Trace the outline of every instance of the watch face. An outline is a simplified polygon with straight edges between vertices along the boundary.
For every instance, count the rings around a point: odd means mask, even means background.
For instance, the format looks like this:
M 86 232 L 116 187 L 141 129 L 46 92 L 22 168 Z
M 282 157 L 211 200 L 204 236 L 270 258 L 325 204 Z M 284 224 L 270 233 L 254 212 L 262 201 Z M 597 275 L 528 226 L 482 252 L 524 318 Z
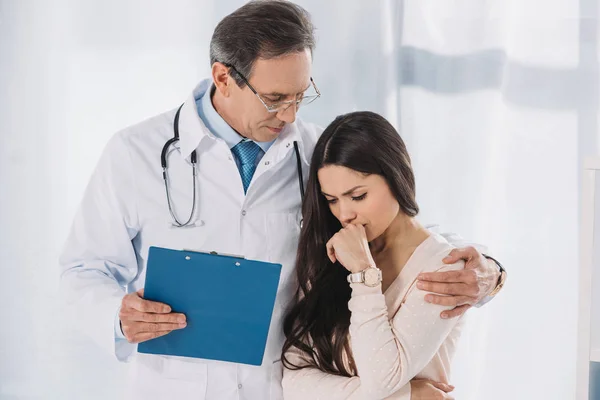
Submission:
M 364 281 L 366 285 L 371 286 L 375 286 L 380 282 L 380 278 L 379 271 L 377 268 L 368 268 L 368 269 L 364 271 Z
M 493 297 L 494 296 L 502 289 L 505 283 L 506 278 L 506 274 L 505 271 L 502 271 L 501 274 L 499 281 L 499 282 L 496 287 L 489 296 Z

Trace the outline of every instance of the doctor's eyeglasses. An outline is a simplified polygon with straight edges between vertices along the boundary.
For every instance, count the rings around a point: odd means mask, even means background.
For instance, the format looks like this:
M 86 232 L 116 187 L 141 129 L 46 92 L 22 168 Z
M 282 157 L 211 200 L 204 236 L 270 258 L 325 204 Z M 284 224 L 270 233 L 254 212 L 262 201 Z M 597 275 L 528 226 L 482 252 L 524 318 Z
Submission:
M 231 64 L 224 63 L 222 64 L 233 70 L 244 82 L 262 103 L 269 113 L 276 113 L 286 111 L 291 106 L 295 104 L 297 110 L 302 106 L 305 106 L 313 102 L 321 96 L 321 94 L 312 77 L 310 79 L 311 85 L 304 93 L 299 94 L 297 100 L 283 101 L 272 101 L 264 98 L 257 92 L 243 75 Z

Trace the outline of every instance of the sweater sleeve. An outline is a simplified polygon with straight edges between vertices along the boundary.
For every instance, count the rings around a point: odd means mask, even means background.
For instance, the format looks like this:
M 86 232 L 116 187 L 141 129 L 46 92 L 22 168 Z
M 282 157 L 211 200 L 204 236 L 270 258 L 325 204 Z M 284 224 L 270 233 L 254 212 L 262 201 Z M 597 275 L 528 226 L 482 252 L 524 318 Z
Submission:
M 282 381 L 284 397 L 287 400 L 373 400 L 373 398 L 364 394 L 361 385 L 361 380 L 358 376 L 354 377 L 347 377 L 339 376 L 323 372 L 317 368 L 308 366 L 302 369 L 294 370 L 284 368 L 283 383 Z M 287 359 L 293 364 L 299 366 L 305 366 L 309 364 L 300 350 L 293 348 L 286 353 Z M 389 400 L 411 400 L 411 386 L 409 382 L 397 391 L 385 399 Z
M 350 332 L 353 356 L 361 382 L 361 388 L 367 398 L 385 398 L 407 385 L 432 359 L 448 336 L 458 323 L 461 317 L 450 319 L 441 319 L 440 314 L 443 310 L 452 308 L 426 303 L 424 299 L 425 293 L 417 288 L 415 282 L 412 282 L 403 302 L 391 322 L 381 285 L 370 287 L 360 283 L 351 284 L 352 292 L 349 307 L 351 314 Z M 464 262 L 443 266 L 437 271 L 464 269 Z

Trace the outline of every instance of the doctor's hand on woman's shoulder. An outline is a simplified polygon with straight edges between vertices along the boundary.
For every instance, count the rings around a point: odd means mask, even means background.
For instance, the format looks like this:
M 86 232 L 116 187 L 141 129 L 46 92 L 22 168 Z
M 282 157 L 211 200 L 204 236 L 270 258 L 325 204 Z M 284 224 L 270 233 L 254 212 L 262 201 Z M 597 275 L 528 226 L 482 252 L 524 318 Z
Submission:
M 186 328 L 186 318 L 184 314 L 176 313 L 172 313 L 171 309 L 168 305 L 143 299 L 143 288 L 138 291 L 125 295 L 122 300 L 119 316 L 121 324 L 121 329 L 126 339 L 131 343 L 138 343 L 150 340 L 167 334 L 174 330 Z

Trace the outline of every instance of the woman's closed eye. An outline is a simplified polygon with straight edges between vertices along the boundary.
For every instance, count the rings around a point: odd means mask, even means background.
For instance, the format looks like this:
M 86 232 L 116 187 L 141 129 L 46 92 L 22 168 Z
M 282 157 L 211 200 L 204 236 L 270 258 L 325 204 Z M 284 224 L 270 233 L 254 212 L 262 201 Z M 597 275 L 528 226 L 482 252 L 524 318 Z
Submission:
M 351 199 L 353 201 L 361 201 L 365 199 L 367 194 L 368 193 L 365 193 L 359 196 L 352 196 Z M 326 201 L 330 204 L 335 204 L 337 201 L 337 199 L 326 199 Z
M 350 198 L 354 201 L 360 201 L 365 199 L 367 194 L 368 193 L 365 193 L 359 196 L 354 196 Z

